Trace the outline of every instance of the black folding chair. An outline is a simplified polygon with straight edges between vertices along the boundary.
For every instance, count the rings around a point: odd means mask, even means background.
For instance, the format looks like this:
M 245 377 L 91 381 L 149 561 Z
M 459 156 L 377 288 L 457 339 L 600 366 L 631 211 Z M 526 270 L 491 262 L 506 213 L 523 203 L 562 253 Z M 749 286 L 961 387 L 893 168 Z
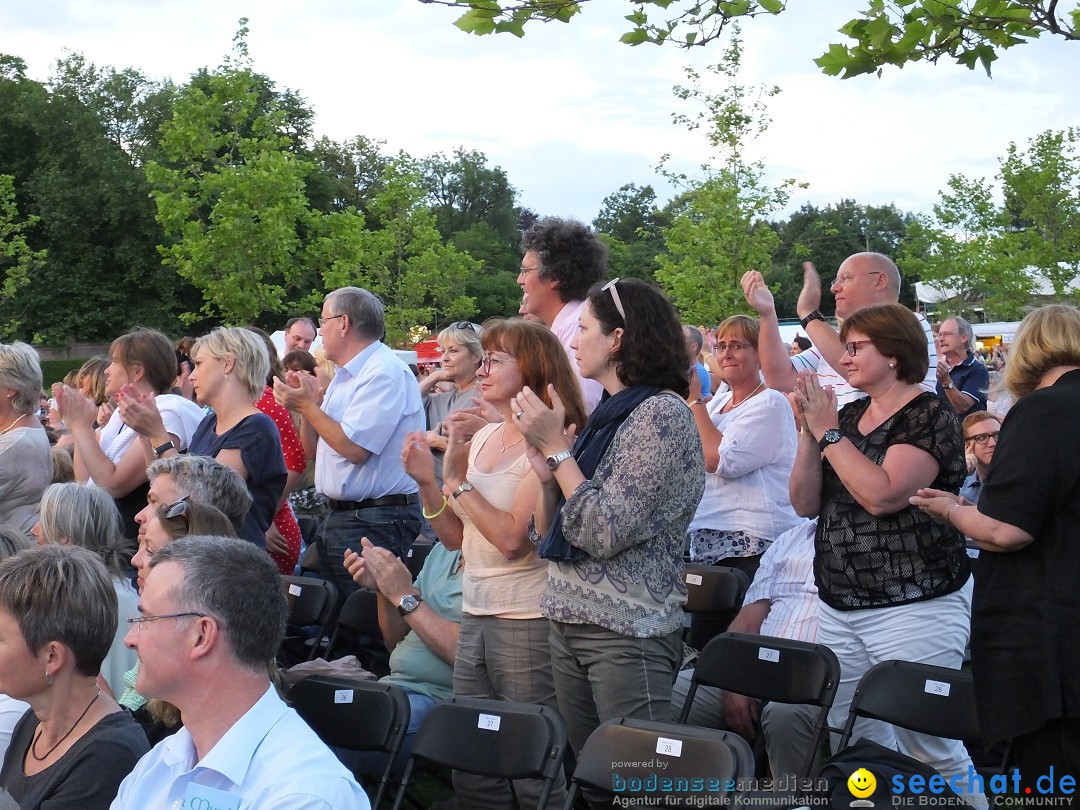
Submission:
M 364 668 L 381 677 L 389 673 L 389 657 L 378 621 L 378 594 L 372 590 L 361 588 L 349 595 L 343 604 L 330 639 L 326 657 L 330 660 L 354 653 Z
M 726 632 L 712 639 L 699 654 L 691 684 L 679 719 L 679 723 L 685 723 L 692 707 L 698 687 L 704 685 L 763 700 L 791 704 L 804 704 L 818 707 L 813 739 L 806 761 L 798 776 L 810 776 L 823 737 L 829 730 L 827 719 L 838 685 L 840 669 L 836 656 L 830 649 L 822 645 L 766 636 Z
M 424 717 L 413 740 L 413 751 L 406 765 L 393 810 L 400 807 L 417 762 L 429 762 L 465 772 L 511 780 L 532 778 L 545 780 L 536 810 L 545 808 L 556 778 L 561 773 L 567 745 L 565 724 L 556 710 L 545 706 L 505 701 L 453 697 L 451 701 L 434 706 Z
M 322 640 L 328 629 L 328 624 L 337 601 L 337 591 L 333 583 L 326 580 L 310 577 L 282 576 L 281 580 L 288 604 L 287 633 L 283 646 L 292 652 L 297 641 L 301 644 L 308 643 L 302 628 L 317 627 L 317 634 L 306 653 L 306 660 L 314 659 L 322 644 Z M 296 657 L 304 658 L 303 654 Z
M 376 751 L 388 754 L 387 763 L 379 779 L 372 803 L 372 810 L 377 810 L 386 793 L 396 757 L 400 751 L 410 720 L 410 704 L 406 693 L 398 687 L 374 681 L 355 681 L 318 675 L 313 675 L 300 681 L 289 690 L 288 698 L 296 710 L 327 746 L 355 751 Z
M 744 781 L 753 778 L 755 771 L 754 755 L 748 743 L 735 733 L 698 727 L 625 718 L 606 721 L 589 736 L 579 756 L 570 784 L 565 810 L 572 810 L 579 790 L 583 787 L 636 803 L 645 798 L 662 801 L 659 806 L 673 807 L 704 806 L 702 802 L 731 804 L 735 794 L 745 792 Z
M 726 630 L 727 626 L 741 608 L 743 599 L 750 584 L 750 579 L 742 570 L 724 566 L 686 564 L 685 569 L 685 580 L 688 596 L 684 611 L 691 615 L 690 627 L 686 637 L 687 643 L 700 651 L 712 637 Z
M 404 561 L 414 580 L 418 577 L 423 566 L 434 545 L 432 541 L 424 540 L 418 538 L 407 551 Z

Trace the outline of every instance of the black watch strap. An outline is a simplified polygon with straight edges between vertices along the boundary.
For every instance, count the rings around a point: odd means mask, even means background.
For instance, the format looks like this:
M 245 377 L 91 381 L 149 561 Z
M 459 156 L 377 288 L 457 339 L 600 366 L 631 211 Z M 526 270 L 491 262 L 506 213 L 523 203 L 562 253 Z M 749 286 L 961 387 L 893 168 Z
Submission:
M 154 456 L 160 459 L 162 455 L 168 451 L 176 449 L 174 444 L 171 440 L 153 448 Z
M 825 321 L 825 318 L 819 310 L 815 309 L 805 317 L 800 319 L 800 323 L 803 329 L 807 328 L 809 323 L 816 320 Z

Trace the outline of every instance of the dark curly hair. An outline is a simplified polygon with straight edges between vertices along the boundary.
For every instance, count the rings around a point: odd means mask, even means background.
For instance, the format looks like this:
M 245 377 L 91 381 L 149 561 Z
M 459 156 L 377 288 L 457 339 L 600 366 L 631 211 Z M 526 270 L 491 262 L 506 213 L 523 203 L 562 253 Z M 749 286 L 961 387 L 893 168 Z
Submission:
M 559 295 L 563 302 L 582 299 L 591 286 L 606 277 L 608 249 L 593 230 L 579 221 L 552 217 L 544 217 L 535 222 L 524 234 L 521 243 L 521 250 L 525 252 L 534 251 L 539 259 L 539 278 L 556 281 Z
M 611 334 L 617 327 L 624 330 L 618 347 L 612 356 L 618 378 L 626 386 L 645 384 L 671 389 L 685 399 L 689 394 L 688 378 L 691 362 L 679 318 L 673 306 L 657 288 L 640 279 L 615 280 L 625 317 L 625 321 L 617 308 L 610 290 L 605 289 L 605 285 L 596 284 L 589 290 L 587 301 L 604 334 Z

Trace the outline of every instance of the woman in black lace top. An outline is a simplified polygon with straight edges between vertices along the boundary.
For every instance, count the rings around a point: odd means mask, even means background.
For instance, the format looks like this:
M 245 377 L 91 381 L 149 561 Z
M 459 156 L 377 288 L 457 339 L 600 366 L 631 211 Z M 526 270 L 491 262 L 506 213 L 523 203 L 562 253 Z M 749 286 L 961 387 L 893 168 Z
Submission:
M 873 664 L 891 658 L 959 668 L 968 637 L 971 587 L 963 539 L 953 528 L 936 523 L 907 501 L 922 486 L 956 492 L 964 477 L 963 439 L 959 423 L 950 405 L 920 386 L 928 365 L 924 334 L 914 314 L 897 303 L 860 309 L 842 323 L 841 336 L 847 348 L 842 360 L 849 382 L 868 395 L 836 412 L 836 398 L 831 389 L 821 389 L 814 374 L 801 375 L 794 394 L 803 422 L 791 485 L 791 502 L 801 516 L 819 518 L 815 544 L 815 578 L 819 593 L 819 641 L 833 649 L 841 663 L 841 681 L 830 722 L 842 725 L 859 678 Z M 967 774 L 970 761 L 961 742 L 930 737 L 864 719 L 855 732 L 923 760 L 946 775 Z

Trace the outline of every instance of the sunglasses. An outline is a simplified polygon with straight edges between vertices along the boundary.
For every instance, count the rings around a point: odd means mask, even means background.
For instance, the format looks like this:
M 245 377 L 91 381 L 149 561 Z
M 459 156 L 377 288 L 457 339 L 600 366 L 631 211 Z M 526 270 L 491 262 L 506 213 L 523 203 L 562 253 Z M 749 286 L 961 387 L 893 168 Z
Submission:
M 606 291 L 610 292 L 614 305 L 626 325 L 626 315 L 616 285 L 621 279 L 617 277 L 603 286 L 602 291 Z
M 190 501 L 186 495 L 185 497 L 168 506 L 165 510 L 164 515 L 165 519 L 170 520 L 174 520 L 178 519 L 183 520 L 186 527 L 190 528 L 190 522 L 188 514 Z

